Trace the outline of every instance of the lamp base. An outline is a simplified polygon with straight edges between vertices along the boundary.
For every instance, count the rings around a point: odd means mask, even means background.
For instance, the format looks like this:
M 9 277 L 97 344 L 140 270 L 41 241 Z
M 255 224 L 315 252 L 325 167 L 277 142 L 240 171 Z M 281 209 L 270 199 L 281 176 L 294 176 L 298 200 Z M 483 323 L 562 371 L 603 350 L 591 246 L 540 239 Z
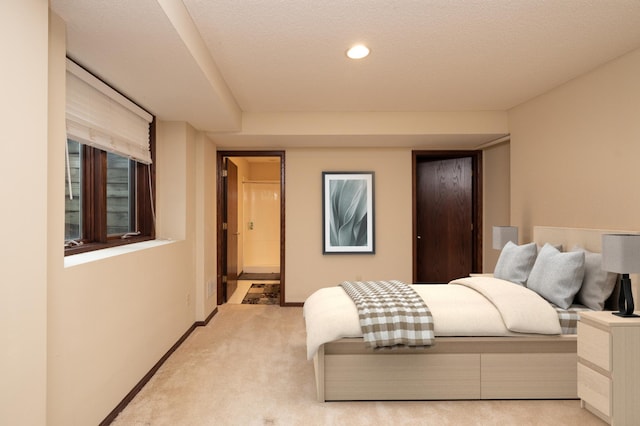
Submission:
M 634 314 L 635 307 L 634 304 L 630 278 L 629 279 L 629 274 L 622 274 L 621 281 L 621 285 L 619 297 L 618 302 L 618 306 L 619 312 L 613 312 L 613 315 L 624 317 L 640 317 L 640 315 Z
M 612 314 L 621 317 L 628 317 L 628 318 L 632 317 L 636 317 L 640 318 L 640 315 L 634 314 L 633 313 L 629 314 L 622 312 L 612 312 Z

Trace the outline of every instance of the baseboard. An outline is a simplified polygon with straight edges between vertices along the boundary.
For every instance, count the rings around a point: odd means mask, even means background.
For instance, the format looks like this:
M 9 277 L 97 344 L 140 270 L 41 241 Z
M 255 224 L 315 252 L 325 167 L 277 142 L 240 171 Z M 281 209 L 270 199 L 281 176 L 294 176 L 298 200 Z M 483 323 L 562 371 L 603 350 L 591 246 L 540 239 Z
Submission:
M 134 387 L 112 411 L 107 415 L 103 421 L 98 424 L 101 426 L 106 426 L 111 424 L 122 410 L 125 408 L 142 389 L 165 362 L 189 336 L 197 327 L 206 326 L 210 321 L 218 312 L 217 306 L 208 317 L 203 321 L 196 321 L 178 340 Z
M 204 321 L 198 321 L 193 324 L 196 326 L 207 326 L 210 321 L 217 313 L 218 312 L 218 308 L 216 307 L 209 315 Z

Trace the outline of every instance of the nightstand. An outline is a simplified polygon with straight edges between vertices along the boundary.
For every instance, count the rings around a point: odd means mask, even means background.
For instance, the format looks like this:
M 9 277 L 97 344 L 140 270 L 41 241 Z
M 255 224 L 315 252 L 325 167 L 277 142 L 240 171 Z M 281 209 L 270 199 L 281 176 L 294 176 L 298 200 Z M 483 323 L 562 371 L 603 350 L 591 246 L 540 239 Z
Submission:
M 637 425 L 640 418 L 640 350 L 640 318 L 623 318 L 604 311 L 602 312 L 581 312 L 578 327 L 577 347 L 578 363 L 577 391 L 583 407 L 610 424 L 615 425 Z

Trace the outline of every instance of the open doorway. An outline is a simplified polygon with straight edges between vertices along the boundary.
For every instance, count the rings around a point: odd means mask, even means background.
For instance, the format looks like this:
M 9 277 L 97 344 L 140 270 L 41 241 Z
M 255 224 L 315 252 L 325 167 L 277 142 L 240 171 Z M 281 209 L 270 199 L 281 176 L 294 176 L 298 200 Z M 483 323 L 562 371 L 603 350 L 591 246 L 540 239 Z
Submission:
M 218 175 L 217 190 L 217 265 L 218 277 L 217 282 L 218 304 L 227 303 L 262 303 L 284 305 L 285 295 L 284 266 L 284 151 L 218 151 L 217 156 Z M 269 299 L 251 301 L 251 296 L 243 293 L 264 290 L 265 284 L 268 289 L 275 288 L 278 292 Z

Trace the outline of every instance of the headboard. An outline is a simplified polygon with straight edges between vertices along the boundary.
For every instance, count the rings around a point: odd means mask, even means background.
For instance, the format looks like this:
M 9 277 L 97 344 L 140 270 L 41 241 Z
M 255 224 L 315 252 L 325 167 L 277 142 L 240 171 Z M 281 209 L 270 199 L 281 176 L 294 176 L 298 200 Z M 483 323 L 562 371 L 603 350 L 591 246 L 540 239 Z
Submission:
M 630 234 L 640 234 L 638 231 L 615 230 L 577 228 L 546 227 L 548 226 L 534 226 L 533 235 L 534 242 L 541 246 L 546 243 L 550 243 L 555 245 L 562 244 L 563 251 L 568 251 L 577 246 L 581 247 L 592 252 L 601 252 L 601 242 L 603 234 L 621 233 Z M 634 299 L 638 307 L 638 291 L 640 274 L 630 274 L 632 290 Z M 619 291 L 618 284 L 606 305 L 606 309 L 618 310 L 617 299 Z

